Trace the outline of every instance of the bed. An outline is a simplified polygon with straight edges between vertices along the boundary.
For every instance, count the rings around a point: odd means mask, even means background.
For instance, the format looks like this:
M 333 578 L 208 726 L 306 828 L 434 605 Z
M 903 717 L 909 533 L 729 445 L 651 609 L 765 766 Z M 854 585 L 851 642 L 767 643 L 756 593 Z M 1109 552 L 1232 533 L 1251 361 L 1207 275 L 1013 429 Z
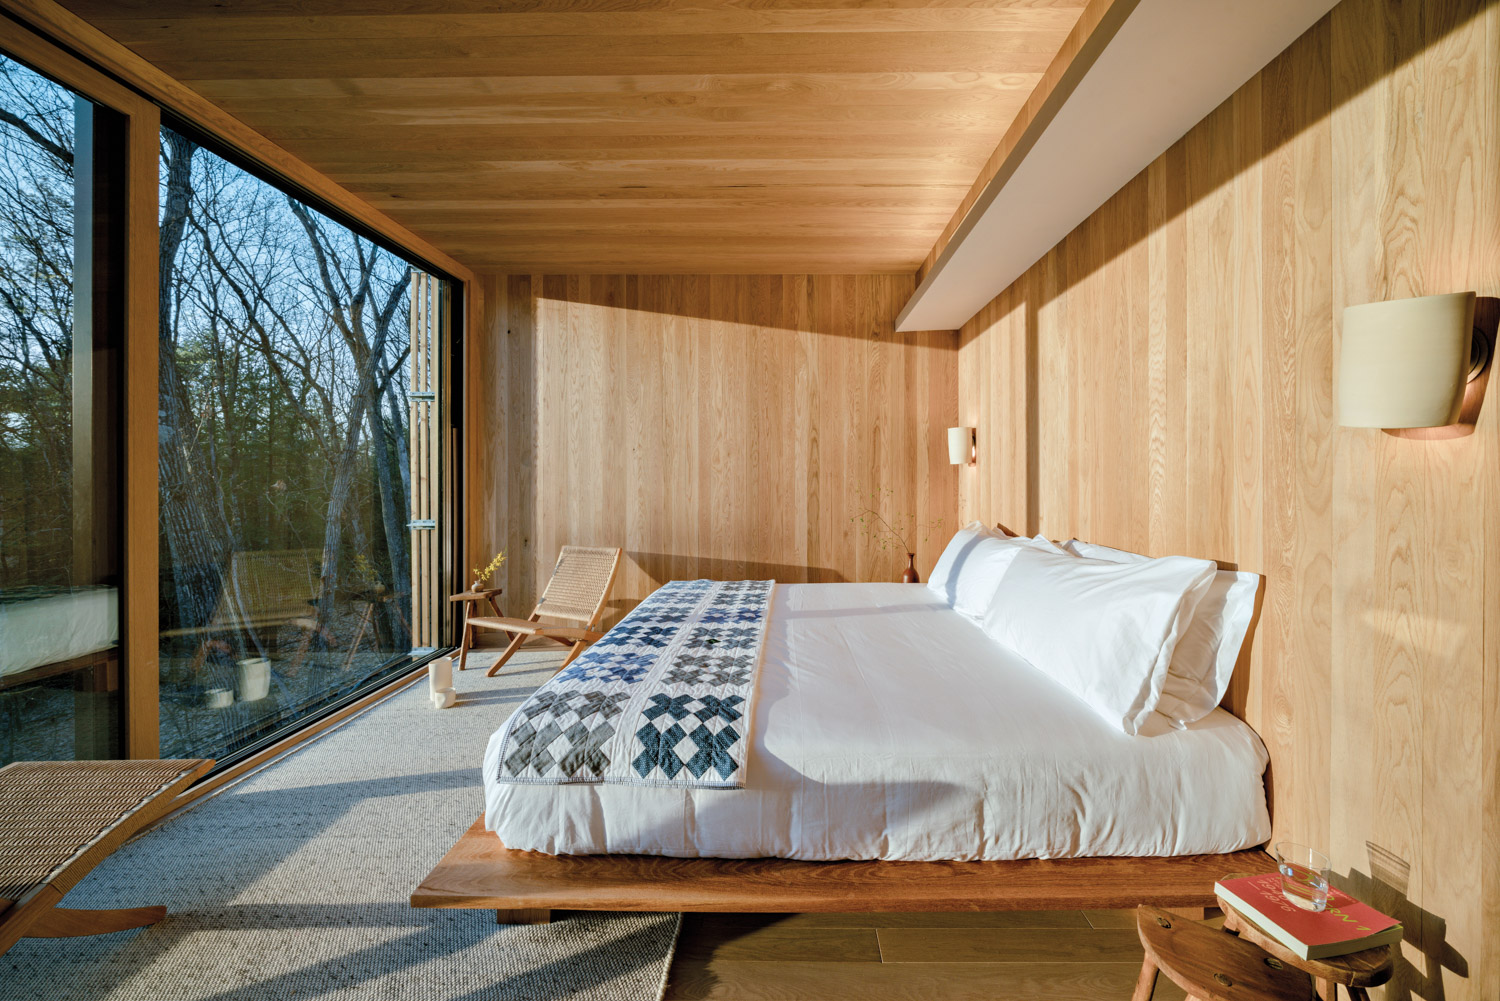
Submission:
M 1083 543 L 1018 538 L 974 524 L 954 535 L 928 585 L 674 581 L 652 595 L 573 666 L 530 698 L 491 739 L 483 765 L 486 811 L 412 894 L 413 907 L 494 908 L 500 921 L 544 921 L 553 909 L 732 911 L 933 911 L 1212 906 L 1212 882 L 1227 873 L 1268 868 L 1267 751 L 1249 726 L 1217 707 L 1247 646 L 1264 588 L 1261 578 L 1185 557 L 1151 558 Z M 751 678 L 730 679 L 726 664 L 755 665 Z
M 556 854 L 634 854 L 724 858 L 869 859 L 912 861 L 1187 855 L 1240 851 L 1265 842 L 1271 831 L 1262 782 L 1268 756 L 1250 727 L 1220 709 L 1183 730 L 1164 726 L 1142 738 L 1113 730 L 1083 703 L 997 644 L 923 584 L 780 584 L 773 592 L 753 717 L 746 783 L 742 789 L 662 788 L 631 785 L 536 785 L 497 781 L 498 732 L 484 758 L 486 825 L 510 848 Z
M 39 677 L 55 666 L 70 665 L 90 655 L 111 649 L 119 642 L 118 597 L 116 589 L 109 587 L 25 587 L 8 590 L 0 595 L 0 677 L 17 681 L 16 676 Z

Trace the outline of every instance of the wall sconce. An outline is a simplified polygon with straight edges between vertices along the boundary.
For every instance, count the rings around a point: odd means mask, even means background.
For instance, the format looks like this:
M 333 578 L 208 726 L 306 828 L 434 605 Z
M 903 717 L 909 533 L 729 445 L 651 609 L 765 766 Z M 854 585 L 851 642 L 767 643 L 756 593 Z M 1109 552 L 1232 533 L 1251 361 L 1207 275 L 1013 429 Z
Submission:
M 1344 310 L 1335 421 L 1342 426 L 1393 429 L 1443 427 L 1458 422 L 1467 385 L 1484 370 L 1490 355 L 1487 337 L 1474 327 L 1476 293 L 1464 292 L 1354 305 Z
M 976 461 L 977 453 L 977 435 L 975 427 L 954 427 L 948 429 L 948 447 L 950 464 L 958 465 L 972 464 Z

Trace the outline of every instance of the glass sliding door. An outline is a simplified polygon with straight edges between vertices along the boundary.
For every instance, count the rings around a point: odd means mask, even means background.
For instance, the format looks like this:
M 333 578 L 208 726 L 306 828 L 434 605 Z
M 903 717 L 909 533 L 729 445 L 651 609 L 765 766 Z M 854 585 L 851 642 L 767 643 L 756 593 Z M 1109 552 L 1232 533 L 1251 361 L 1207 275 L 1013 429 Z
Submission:
M 447 284 L 175 130 L 162 129 L 160 168 L 160 727 L 162 756 L 231 756 L 406 668 L 440 641 L 445 589 L 436 544 L 444 529 L 441 375 L 445 368 Z
M 120 256 L 122 118 L 0 54 L 0 764 L 22 759 L 113 758 L 121 754 L 119 629 L 120 539 L 120 358 L 123 297 L 117 284 Z

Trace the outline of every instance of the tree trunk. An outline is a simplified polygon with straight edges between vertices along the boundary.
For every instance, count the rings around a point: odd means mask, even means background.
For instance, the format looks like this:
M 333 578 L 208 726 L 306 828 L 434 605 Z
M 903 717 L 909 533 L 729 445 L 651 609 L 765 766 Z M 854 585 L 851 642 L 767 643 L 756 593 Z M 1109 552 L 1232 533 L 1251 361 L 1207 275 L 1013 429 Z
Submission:
M 159 431 L 160 520 L 173 572 L 173 590 L 179 624 L 185 628 L 202 628 L 210 624 L 225 588 L 225 575 L 233 545 L 232 530 L 223 514 L 212 457 L 205 454 L 189 431 L 192 411 L 186 388 L 177 365 L 173 302 L 175 267 L 191 205 L 191 163 L 197 145 L 170 131 L 162 133 L 167 153 L 167 185 L 159 241 L 160 262 L 159 375 L 160 380 Z
M 335 466 L 335 474 L 325 514 L 324 535 L 318 601 L 317 633 L 324 636 L 335 607 L 340 575 L 339 552 L 345 510 L 352 489 L 355 470 L 358 463 L 360 439 L 364 424 L 364 412 L 367 396 L 366 392 L 356 392 L 351 401 L 351 409 L 341 452 Z M 367 367 L 360 375 L 361 380 L 374 377 Z
M 401 512 L 409 510 L 409 503 L 395 493 L 399 477 L 392 477 L 393 460 L 390 440 L 379 404 L 380 388 L 370 385 L 366 411 L 370 425 L 378 485 L 380 491 L 382 519 L 392 577 L 392 588 L 397 606 L 404 606 L 410 603 L 410 562 L 407 543 L 407 531 Z M 398 617 L 393 615 L 392 629 L 395 642 L 409 646 L 409 634 Z

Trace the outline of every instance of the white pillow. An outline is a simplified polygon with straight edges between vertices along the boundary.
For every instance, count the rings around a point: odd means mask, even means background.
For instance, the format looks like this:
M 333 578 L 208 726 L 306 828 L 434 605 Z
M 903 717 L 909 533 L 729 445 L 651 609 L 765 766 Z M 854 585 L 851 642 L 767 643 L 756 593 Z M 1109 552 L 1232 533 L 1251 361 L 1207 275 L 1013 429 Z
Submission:
M 956 595 L 956 580 L 952 578 L 955 566 L 962 564 L 980 541 L 986 538 L 1005 537 L 985 527 L 980 521 L 974 521 L 956 532 L 945 548 L 929 577 L 927 586 L 944 599 L 948 604 L 953 605 Z
M 957 532 L 944 551 L 927 584 L 957 611 L 978 622 L 984 617 L 998 584 L 1017 553 L 1023 548 L 1038 547 L 1059 553 L 1064 552 L 1045 538 L 1013 537 L 988 529 L 976 521 Z
M 1209 561 L 1174 556 L 1145 562 L 1113 563 L 1030 546 L 1019 550 L 999 583 L 983 623 L 984 632 L 1071 691 L 1126 734 L 1136 734 L 1156 709 L 1174 651 L 1191 620 L 1194 610 L 1212 584 L 1216 566 Z
M 1192 622 L 1176 648 L 1158 707 L 1179 729 L 1207 715 L 1224 699 L 1254 614 L 1260 578 L 1256 573 L 1217 570 L 1213 583 L 1195 611 Z M 1122 563 L 1147 561 L 1150 557 L 1074 540 L 1065 543 L 1063 548 L 1077 556 Z

